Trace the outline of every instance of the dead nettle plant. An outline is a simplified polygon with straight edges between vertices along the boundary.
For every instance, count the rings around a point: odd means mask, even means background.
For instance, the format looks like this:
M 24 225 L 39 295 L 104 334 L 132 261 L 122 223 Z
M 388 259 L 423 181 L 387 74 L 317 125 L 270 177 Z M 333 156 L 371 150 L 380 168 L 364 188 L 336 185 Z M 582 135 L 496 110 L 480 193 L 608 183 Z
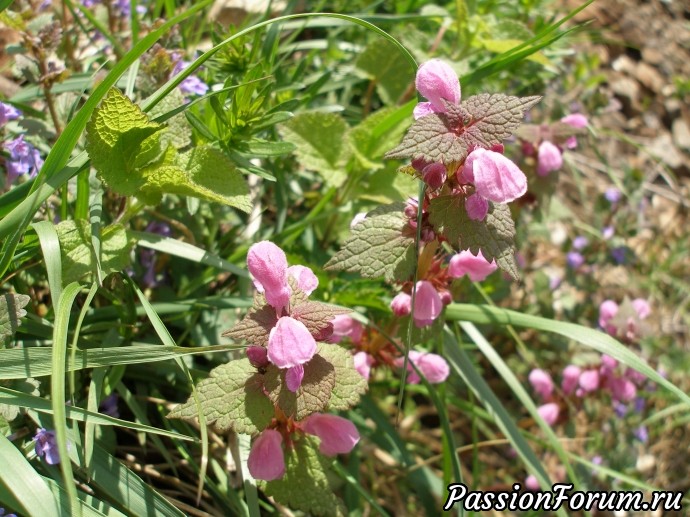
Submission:
M 400 367 L 405 363 L 401 348 L 374 331 L 365 332 L 363 325 L 348 314 L 351 310 L 308 299 L 318 286 L 318 280 L 310 268 L 298 265 L 288 266 L 286 255 L 278 246 L 266 240 L 252 245 L 246 261 L 257 291 L 252 309 L 225 336 L 248 345 L 246 356 L 215 368 L 197 387 L 198 401 L 193 397 L 170 412 L 170 418 L 196 419 L 200 408 L 207 422 L 221 429 L 254 436 L 248 460 L 249 473 L 259 481 L 266 494 L 293 508 L 323 515 L 346 511 L 330 483 L 328 473 L 335 455 L 349 453 L 361 438 L 353 422 L 332 413 L 354 407 L 366 389 L 371 370 L 380 366 Z M 462 101 L 458 76 L 442 60 L 431 60 L 418 68 L 416 88 L 429 101 L 419 103 L 414 110 L 415 121 L 398 147 L 387 153 L 388 158 L 412 160 L 401 172 L 416 174 L 425 184 L 423 199 L 381 206 L 354 220 L 351 237 L 326 265 L 325 269 L 353 271 L 369 278 L 383 277 L 401 288 L 390 307 L 402 330 L 411 317 L 416 330 L 410 337 L 416 343 L 443 324 L 443 307 L 452 301 L 448 283 L 466 274 L 478 282 L 499 267 L 516 280 L 519 275 L 514 256 L 515 227 L 507 204 L 527 192 L 526 176 L 504 155 L 502 142 L 517 129 L 527 110 L 539 101 L 539 97 L 518 98 L 502 94 L 481 94 Z M 420 373 L 431 383 L 444 382 L 450 371 L 442 356 L 423 349 L 409 351 L 409 382 L 420 382 Z M 350 350 L 340 345 L 350 341 Z

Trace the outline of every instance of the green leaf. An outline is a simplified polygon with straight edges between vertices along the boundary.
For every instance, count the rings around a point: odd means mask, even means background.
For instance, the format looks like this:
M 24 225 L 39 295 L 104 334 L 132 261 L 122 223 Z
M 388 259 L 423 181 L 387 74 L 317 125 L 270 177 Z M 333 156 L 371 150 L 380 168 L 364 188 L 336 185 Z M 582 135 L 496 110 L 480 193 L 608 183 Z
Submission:
M 143 168 L 141 172 L 147 181 L 141 190 L 153 199 L 164 193 L 192 196 L 209 201 L 221 203 L 249 212 L 252 207 L 247 184 L 231 160 L 220 151 L 208 146 L 202 146 L 178 155 L 173 147 L 169 147 L 161 161 Z
M 220 431 L 231 429 L 240 434 L 256 434 L 265 428 L 274 416 L 274 408 L 272 403 L 263 393 L 263 377 L 250 362 L 247 358 L 233 360 L 211 370 L 209 378 L 202 381 L 197 385 L 198 399 L 207 422 L 214 425 Z M 193 420 L 197 418 L 197 403 L 191 396 L 186 402 L 177 406 L 168 414 L 168 418 L 181 418 Z
M 287 416 L 299 421 L 314 413 L 323 411 L 328 405 L 336 380 L 336 374 L 334 366 L 317 352 L 308 363 L 304 364 L 304 375 L 301 385 L 296 392 L 289 391 L 285 383 L 285 374 L 287 370 L 278 368 L 273 365 L 268 365 L 264 379 L 264 386 L 269 397 Z M 319 350 L 326 346 L 330 345 L 319 345 Z
M 352 353 L 348 350 L 336 344 L 323 344 L 319 346 L 319 355 L 332 364 L 335 370 L 335 384 L 332 390 L 330 398 L 328 402 L 328 409 L 334 411 L 350 409 L 358 403 L 361 395 L 365 393 L 368 387 L 367 381 L 355 370 Z
M 9 383 L 9 385 L 12 389 L 27 395 L 28 396 L 36 396 L 40 395 L 40 382 L 30 377 L 25 379 L 19 379 Z M 20 414 L 20 406 L 15 404 L 0 402 L 0 416 L 4 417 L 8 422 L 13 420 Z M 0 399 L 2 399 L 2 391 L 7 388 L 0 386 Z M 48 401 L 44 399 L 39 399 L 45 402 L 49 405 Z
M 352 235 L 345 242 L 342 249 L 333 256 L 324 267 L 325 269 L 355 271 L 368 278 L 384 277 L 388 281 L 407 281 L 414 271 L 414 234 L 403 211 L 405 205 L 401 202 L 377 208 L 369 213 L 366 218 L 352 229 Z
M 27 314 L 24 308 L 30 301 L 30 297 L 22 294 L 4 294 L 0 296 L 0 348 L 5 348 L 11 341 L 12 336 L 14 335 L 21 322 L 21 319 Z
M 340 115 L 333 113 L 309 112 L 297 115 L 281 127 L 283 138 L 296 146 L 295 153 L 301 165 L 321 175 L 328 186 L 340 186 L 346 179 L 345 165 L 350 154 L 348 125 Z
M 102 180 L 113 190 L 122 195 L 129 196 L 136 195 L 145 183 L 145 179 L 135 171 L 135 165 L 142 166 L 146 160 L 151 161 L 161 152 L 160 137 L 151 139 L 149 137 L 162 130 L 164 126 L 153 122 L 133 103 L 116 88 L 111 88 L 99 107 L 95 110 L 86 128 L 86 149 L 93 165 Z
M 359 56 L 355 64 L 356 68 L 368 78 L 376 83 L 377 92 L 385 104 L 392 105 L 397 103 L 410 86 L 415 70 L 407 59 L 401 53 L 397 52 L 393 44 L 385 41 L 376 40 L 369 44 Z
M 182 149 L 192 144 L 192 130 L 183 111 L 166 120 L 167 128 L 161 135 L 160 141 L 162 150 L 167 148 L 169 144 L 178 149 Z M 150 111 L 150 117 L 154 119 L 171 111 L 185 104 L 184 97 L 179 88 L 174 90 Z
M 87 126 L 87 150 L 94 166 L 102 180 L 114 191 L 125 196 L 136 196 L 149 204 L 157 204 L 165 193 L 184 195 L 229 205 L 248 212 L 252 209 L 247 186 L 241 174 L 230 160 L 221 152 L 208 146 L 195 148 L 179 155 L 175 144 L 188 142 L 186 119 L 171 117 L 172 128 L 151 122 L 146 114 L 118 90 L 113 87 L 93 115 Z
M 84 276 L 95 271 L 96 264 L 91 236 L 91 224 L 85 220 L 67 220 L 57 224 L 56 229 L 60 243 L 63 268 L 63 283 L 69 283 L 79 280 Z M 128 237 L 124 227 L 120 223 L 115 223 L 104 228 L 101 233 L 101 258 L 100 263 L 104 274 L 124 270 L 130 263 L 130 253 L 133 243 Z
M 480 44 L 489 51 L 501 54 L 509 51 L 523 43 L 523 41 L 516 39 L 487 39 L 481 40 Z M 551 65 L 550 60 L 541 52 L 536 52 L 525 57 L 527 59 L 533 61 L 545 66 Z
M 520 276 L 515 257 L 515 227 L 508 205 L 489 203 L 489 211 L 484 221 L 477 221 L 470 219 L 465 208 L 465 198 L 461 196 L 440 196 L 431 200 L 429 208 L 429 219 L 436 232 L 444 236 L 453 246 L 457 246 L 459 250 L 469 250 L 476 255 L 480 249 L 484 257 L 489 261 L 495 259 L 498 266 L 514 279 L 519 281 Z
M 494 145 L 500 144 L 516 130 L 524 118 L 524 113 L 542 99 L 538 96 L 520 98 L 501 94 L 478 94 L 457 105 L 445 103 L 446 113 L 434 113 L 423 117 L 414 122 L 398 147 L 386 154 L 386 158 L 422 158 L 429 162 L 441 162 L 445 164 L 460 163 L 464 161 L 470 149 L 477 146 L 489 149 Z
M 385 153 L 397 144 L 411 124 L 411 114 L 406 106 L 399 108 L 385 108 L 370 115 L 350 131 L 350 138 L 353 150 L 365 168 L 383 168 L 382 160 Z
M 334 460 L 324 456 L 317 451 L 318 445 L 316 439 L 305 435 L 302 439 L 294 442 L 294 448 L 286 451 L 285 456 L 286 471 L 284 476 L 280 479 L 261 484 L 264 488 L 265 493 L 294 510 L 300 510 L 318 516 L 331 516 L 338 517 L 348 515 L 341 499 L 336 495 L 327 475 Z

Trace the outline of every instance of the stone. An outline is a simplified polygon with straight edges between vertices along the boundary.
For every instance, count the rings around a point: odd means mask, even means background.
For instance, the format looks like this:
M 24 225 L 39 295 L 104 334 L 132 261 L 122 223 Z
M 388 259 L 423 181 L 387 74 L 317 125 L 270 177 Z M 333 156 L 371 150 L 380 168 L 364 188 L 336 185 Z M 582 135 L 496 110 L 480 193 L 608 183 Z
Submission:
M 688 151 L 690 151 L 690 127 L 684 119 L 680 118 L 676 118 L 673 122 L 672 126 L 672 130 L 673 140 L 676 146 L 681 149 Z

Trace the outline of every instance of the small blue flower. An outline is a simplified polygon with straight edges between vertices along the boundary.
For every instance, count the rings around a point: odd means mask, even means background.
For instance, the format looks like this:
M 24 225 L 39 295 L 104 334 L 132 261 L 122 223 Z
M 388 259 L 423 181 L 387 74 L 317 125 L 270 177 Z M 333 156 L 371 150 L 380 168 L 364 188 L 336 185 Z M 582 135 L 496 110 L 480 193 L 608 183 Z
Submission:
M 5 142 L 4 146 L 10 153 L 10 159 L 6 161 L 7 181 L 10 183 L 19 176 L 28 173 L 30 177 L 34 177 L 38 173 L 44 162 L 40 155 L 38 150 L 29 143 L 24 141 L 23 135 L 21 135 L 13 140 Z
M 625 404 L 617 401 L 613 403 L 613 408 L 615 413 L 619 418 L 623 418 L 628 412 L 628 406 Z
M 199 95 L 203 95 L 208 92 L 209 87 L 195 75 L 191 75 L 182 81 L 179 86 L 181 92 L 186 95 L 192 94 Z M 174 76 L 178 74 L 186 68 L 190 63 L 178 58 L 174 65 L 171 76 Z M 173 60 L 179 55 L 173 54 Z
M 5 509 L 0 507 L 0 517 L 17 517 L 16 514 L 12 513 L 8 514 L 5 513 Z
M 40 457 L 44 457 L 47 464 L 54 465 L 60 462 L 60 460 L 56 438 L 55 431 L 49 431 L 41 427 L 37 432 L 34 441 L 36 442 L 35 449 L 36 454 Z
M 617 247 L 611 250 L 611 255 L 614 260 L 617 264 L 624 264 L 626 260 L 626 247 L 622 246 L 621 247 Z
M 4 126 L 9 120 L 14 120 L 20 117 L 22 113 L 18 109 L 11 105 L 4 103 L 0 102 L 0 127 Z
M 107 397 L 101 401 L 100 407 L 100 411 L 104 414 L 111 416 L 115 418 L 119 418 L 118 403 L 119 397 L 117 393 L 113 392 Z

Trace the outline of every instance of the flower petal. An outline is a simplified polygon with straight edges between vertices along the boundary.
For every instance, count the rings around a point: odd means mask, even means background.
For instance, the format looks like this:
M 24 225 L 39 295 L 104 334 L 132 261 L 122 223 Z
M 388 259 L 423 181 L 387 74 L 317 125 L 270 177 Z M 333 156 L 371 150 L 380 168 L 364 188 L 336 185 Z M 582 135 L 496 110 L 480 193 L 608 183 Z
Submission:
M 482 281 L 490 274 L 494 272 L 497 268 L 495 261 L 489 262 L 485 259 L 480 249 L 475 257 L 468 249 L 453 256 L 450 260 L 448 268 L 449 275 L 454 278 L 459 278 L 467 274 L 472 281 Z
M 461 95 L 461 89 L 458 77 L 454 70 L 446 63 L 439 59 L 432 59 L 421 65 L 417 72 L 415 84 L 417 89 L 424 97 L 428 99 L 433 107 L 440 111 L 445 111 L 443 100 L 456 104 L 460 103 Z
M 557 421 L 560 413 L 560 409 L 557 403 L 548 403 L 538 407 L 537 410 L 539 414 L 542 418 L 549 426 L 553 426 Z
M 247 462 L 249 471 L 254 478 L 267 481 L 271 481 L 281 478 L 285 472 L 285 467 L 284 456 L 282 448 L 282 435 L 277 431 L 273 429 L 265 429 L 257 438 L 252 445 Z
M 299 289 L 309 296 L 318 286 L 318 279 L 311 269 L 305 266 L 299 265 L 294 265 L 287 268 L 287 274 L 296 280 Z
M 275 365 L 280 368 L 291 368 L 308 362 L 316 352 L 317 347 L 314 339 L 305 325 L 301 322 L 288 316 L 285 316 L 278 319 L 275 327 L 271 329 L 269 336 L 268 347 L 268 359 Z
M 304 369 L 303 365 L 299 365 L 288 369 L 285 374 L 285 379 L 288 390 L 294 393 L 298 390 L 301 385 L 304 375 Z
M 332 343 L 339 343 L 343 338 L 348 337 L 356 344 L 360 342 L 364 331 L 363 325 L 358 321 L 347 315 L 336 315 L 331 321 L 333 328 L 333 333 L 329 340 Z
M 552 378 L 547 372 L 541 369 L 533 369 L 527 378 L 537 394 L 538 393 L 543 399 L 547 399 L 553 394 L 554 384 Z
M 410 314 L 411 310 L 411 297 L 409 294 L 402 292 L 395 296 L 391 302 L 390 306 L 393 312 L 397 316 L 404 316 Z
M 260 292 L 264 292 L 268 303 L 280 311 L 289 304 L 290 290 L 287 281 L 287 259 L 285 253 L 276 245 L 269 241 L 262 241 L 251 246 L 248 253 L 247 260 L 248 268 L 255 280 L 255 285 Z
M 527 181 L 523 172 L 510 160 L 500 153 L 479 148 L 472 152 L 470 156 L 475 155 L 472 168 L 476 192 L 484 198 L 497 203 L 505 203 L 513 201 L 526 193 L 527 189 Z
M 413 118 L 416 120 L 423 117 L 438 112 L 430 102 L 421 102 L 417 104 L 413 110 Z
M 364 351 L 360 351 L 353 355 L 354 366 L 358 373 L 367 380 L 369 380 L 372 366 L 374 362 L 374 358 L 370 355 Z
M 321 441 L 319 449 L 324 455 L 333 456 L 338 454 L 349 453 L 359 441 L 360 437 L 359 433 L 353 423 L 346 419 L 335 415 L 327 414 L 314 413 L 305 420 L 302 426 L 303 430 L 308 433 L 319 437 Z
M 443 308 L 443 303 L 438 293 L 432 284 L 428 281 L 417 281 L 415 303 L 413 318 L 416 326 L 421 327 L 431 325 L 441 313 Z
M 488 213 L 489 206 L 488 205 L 488 201 L 477 193 L 474 193 L 465 200 L 465 207 L 468 217 L 473 220 L 480 221 L 485 219 Z
M 550 172 L 559 170 L 563 164 L 563 158 L 560 149 L 550 141 L 544 140 L 539 146 L 537 160 L 537 174 L 540 176 L 547 176 Z

